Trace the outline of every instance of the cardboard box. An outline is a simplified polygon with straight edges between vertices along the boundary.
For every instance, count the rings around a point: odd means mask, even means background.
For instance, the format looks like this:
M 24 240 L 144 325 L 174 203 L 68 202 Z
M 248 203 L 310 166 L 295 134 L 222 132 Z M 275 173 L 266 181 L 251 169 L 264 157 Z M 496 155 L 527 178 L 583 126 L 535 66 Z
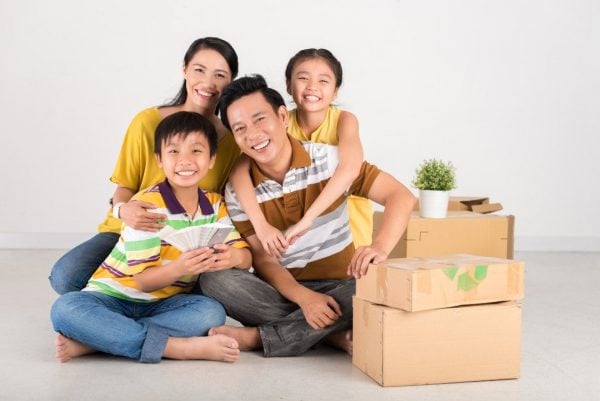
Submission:
M 518 300 L 524 297 L 524 263 L 519 261 L 462 254 L 436 258 L 415 258 L 391 259 L 380 265 L 370 265 L 366 275 L 356 282 L 356 297 L 372 302 L 409 311 L 417 311 L 471 304 Z
M 514 253 L 514 216 L 490 215 L 464 211 L 449 212 L 446 218 L 421 218 L 417 212 L 413 212 L 409 221 L 406 231 L 390 255 L 391 258 L 440 256 L 458 253 L 462 253 L 503 258 L 512 258 Z M 374 212 L 374 231 L 381 225 L 382 212 Z
M 488 197 L 466 196 L 449 196 L 448 209 L 450 211 L 471 211 L 479 213 L 490 213 L 502 210 L 503 208 L 500 203 L 490 203 Z M 419 202 L 417 202 L 414 207 L 414 211 L 419 211 Z
M 355 297 L 353 301 L 354 307 L 353 334 L 353 364 L 383 386 L 399 386 L 517 378 L 520 374 L 520 351 L 521 307 L 514 302 L 465 306 L 416 312 L 407 312 L 402 310 L 374 304 Z

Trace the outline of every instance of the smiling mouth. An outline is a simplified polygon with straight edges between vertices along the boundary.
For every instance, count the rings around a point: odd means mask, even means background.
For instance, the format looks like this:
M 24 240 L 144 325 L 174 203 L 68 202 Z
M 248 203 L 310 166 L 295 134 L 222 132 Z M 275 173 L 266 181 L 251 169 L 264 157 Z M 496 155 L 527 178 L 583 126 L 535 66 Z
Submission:
M 195 174 L 197 172 L 194 170 L 186 170 L 182 171 L 178 171 L 174 174 L 181 176 L 191 176 Z
M 320 98 L 318 96 L 314 95 L 308 95 L 303 97 L 308 101 L 315 102 L 320 100 Z
M 202 90 L 196 90 L 196 94 L 197 92 L 200 96 L 207 97 L 212 97 L 216 95 L 215 93 L 210 92 Z
M 266 140 L 258 144 L 251 147 L 254 150 L 259 151 L 267 147 L 270 142 L 270 140 Z

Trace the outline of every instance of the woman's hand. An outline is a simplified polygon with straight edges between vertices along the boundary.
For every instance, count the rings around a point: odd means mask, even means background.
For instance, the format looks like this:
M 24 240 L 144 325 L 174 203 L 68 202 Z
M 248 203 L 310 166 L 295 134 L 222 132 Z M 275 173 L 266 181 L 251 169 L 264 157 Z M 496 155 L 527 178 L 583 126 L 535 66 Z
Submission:
M 154 209 L 158 207 L 151 203 L 134 200 L 123 204 L 119 210 L 119 218 L 128 226 L 140 231 L 156 232 L 158 231 L 164 226 L 158 222 L 166 220 L 167 216 L 163 214 L 148 212 L 147 209 Z

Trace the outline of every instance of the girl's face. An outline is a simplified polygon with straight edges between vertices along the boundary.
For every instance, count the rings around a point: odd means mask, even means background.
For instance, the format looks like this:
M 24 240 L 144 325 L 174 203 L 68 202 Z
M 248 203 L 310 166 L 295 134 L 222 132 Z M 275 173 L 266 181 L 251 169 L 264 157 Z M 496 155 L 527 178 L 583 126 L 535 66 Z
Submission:
M 184 68 L 183 72 L 188 96 L 185 104 L 196 109 L 213 113 L 218 103 L 221 94 L 223 90 L 232 80 L 232 75 L 229 67 L 224 57 L 218 52 L 212 49 L 203 49 L 198 51 Z
M 320 111 L 326 109 L 337 96 L 336 79 L 334 72 L 326 61 L 321 58 L 311 58 L 300 61 L 292 68 L 291 81 L 287 82 L 287 89 L 300 111 Z

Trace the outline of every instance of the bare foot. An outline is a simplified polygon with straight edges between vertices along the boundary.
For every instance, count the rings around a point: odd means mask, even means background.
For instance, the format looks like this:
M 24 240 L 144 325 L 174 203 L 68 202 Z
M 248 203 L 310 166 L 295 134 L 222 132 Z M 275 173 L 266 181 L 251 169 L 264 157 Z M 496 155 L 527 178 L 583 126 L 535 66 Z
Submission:
M 346 352 L 351 356 L 353 351 L 352 331 L 353 330 L 349 329 L 347 330 L 333 333 L 326 337 L 326 342 L 329 344 Z
M 178 337 L 169 337 L 165 349 L 163 356 L 166 358 L 184 360 L 209 360 L 230 362 L 234 362 L 239 359 L 240 351 L 238 343 L 235 339 L 225 335 L 216 335 L 212 336 L 182 338 Z
M 95 350 L 77 341 L 71 339 L 59 334 L 55 340 L 55 346 L 56 352 L 55 357 L 59 362 L 64 363 L 76 357 L 96 352 Z
M 237 340 L 240 346 L 240 350 L 245 351 L 249 351 L 262 347 L 262 342 L 257 327 L 239 327 L 224 325 L 222 326 L 214 327 L 210 329 L 208 334 L 209 336 L 222 335 L 226 335 L 232 337 Z

